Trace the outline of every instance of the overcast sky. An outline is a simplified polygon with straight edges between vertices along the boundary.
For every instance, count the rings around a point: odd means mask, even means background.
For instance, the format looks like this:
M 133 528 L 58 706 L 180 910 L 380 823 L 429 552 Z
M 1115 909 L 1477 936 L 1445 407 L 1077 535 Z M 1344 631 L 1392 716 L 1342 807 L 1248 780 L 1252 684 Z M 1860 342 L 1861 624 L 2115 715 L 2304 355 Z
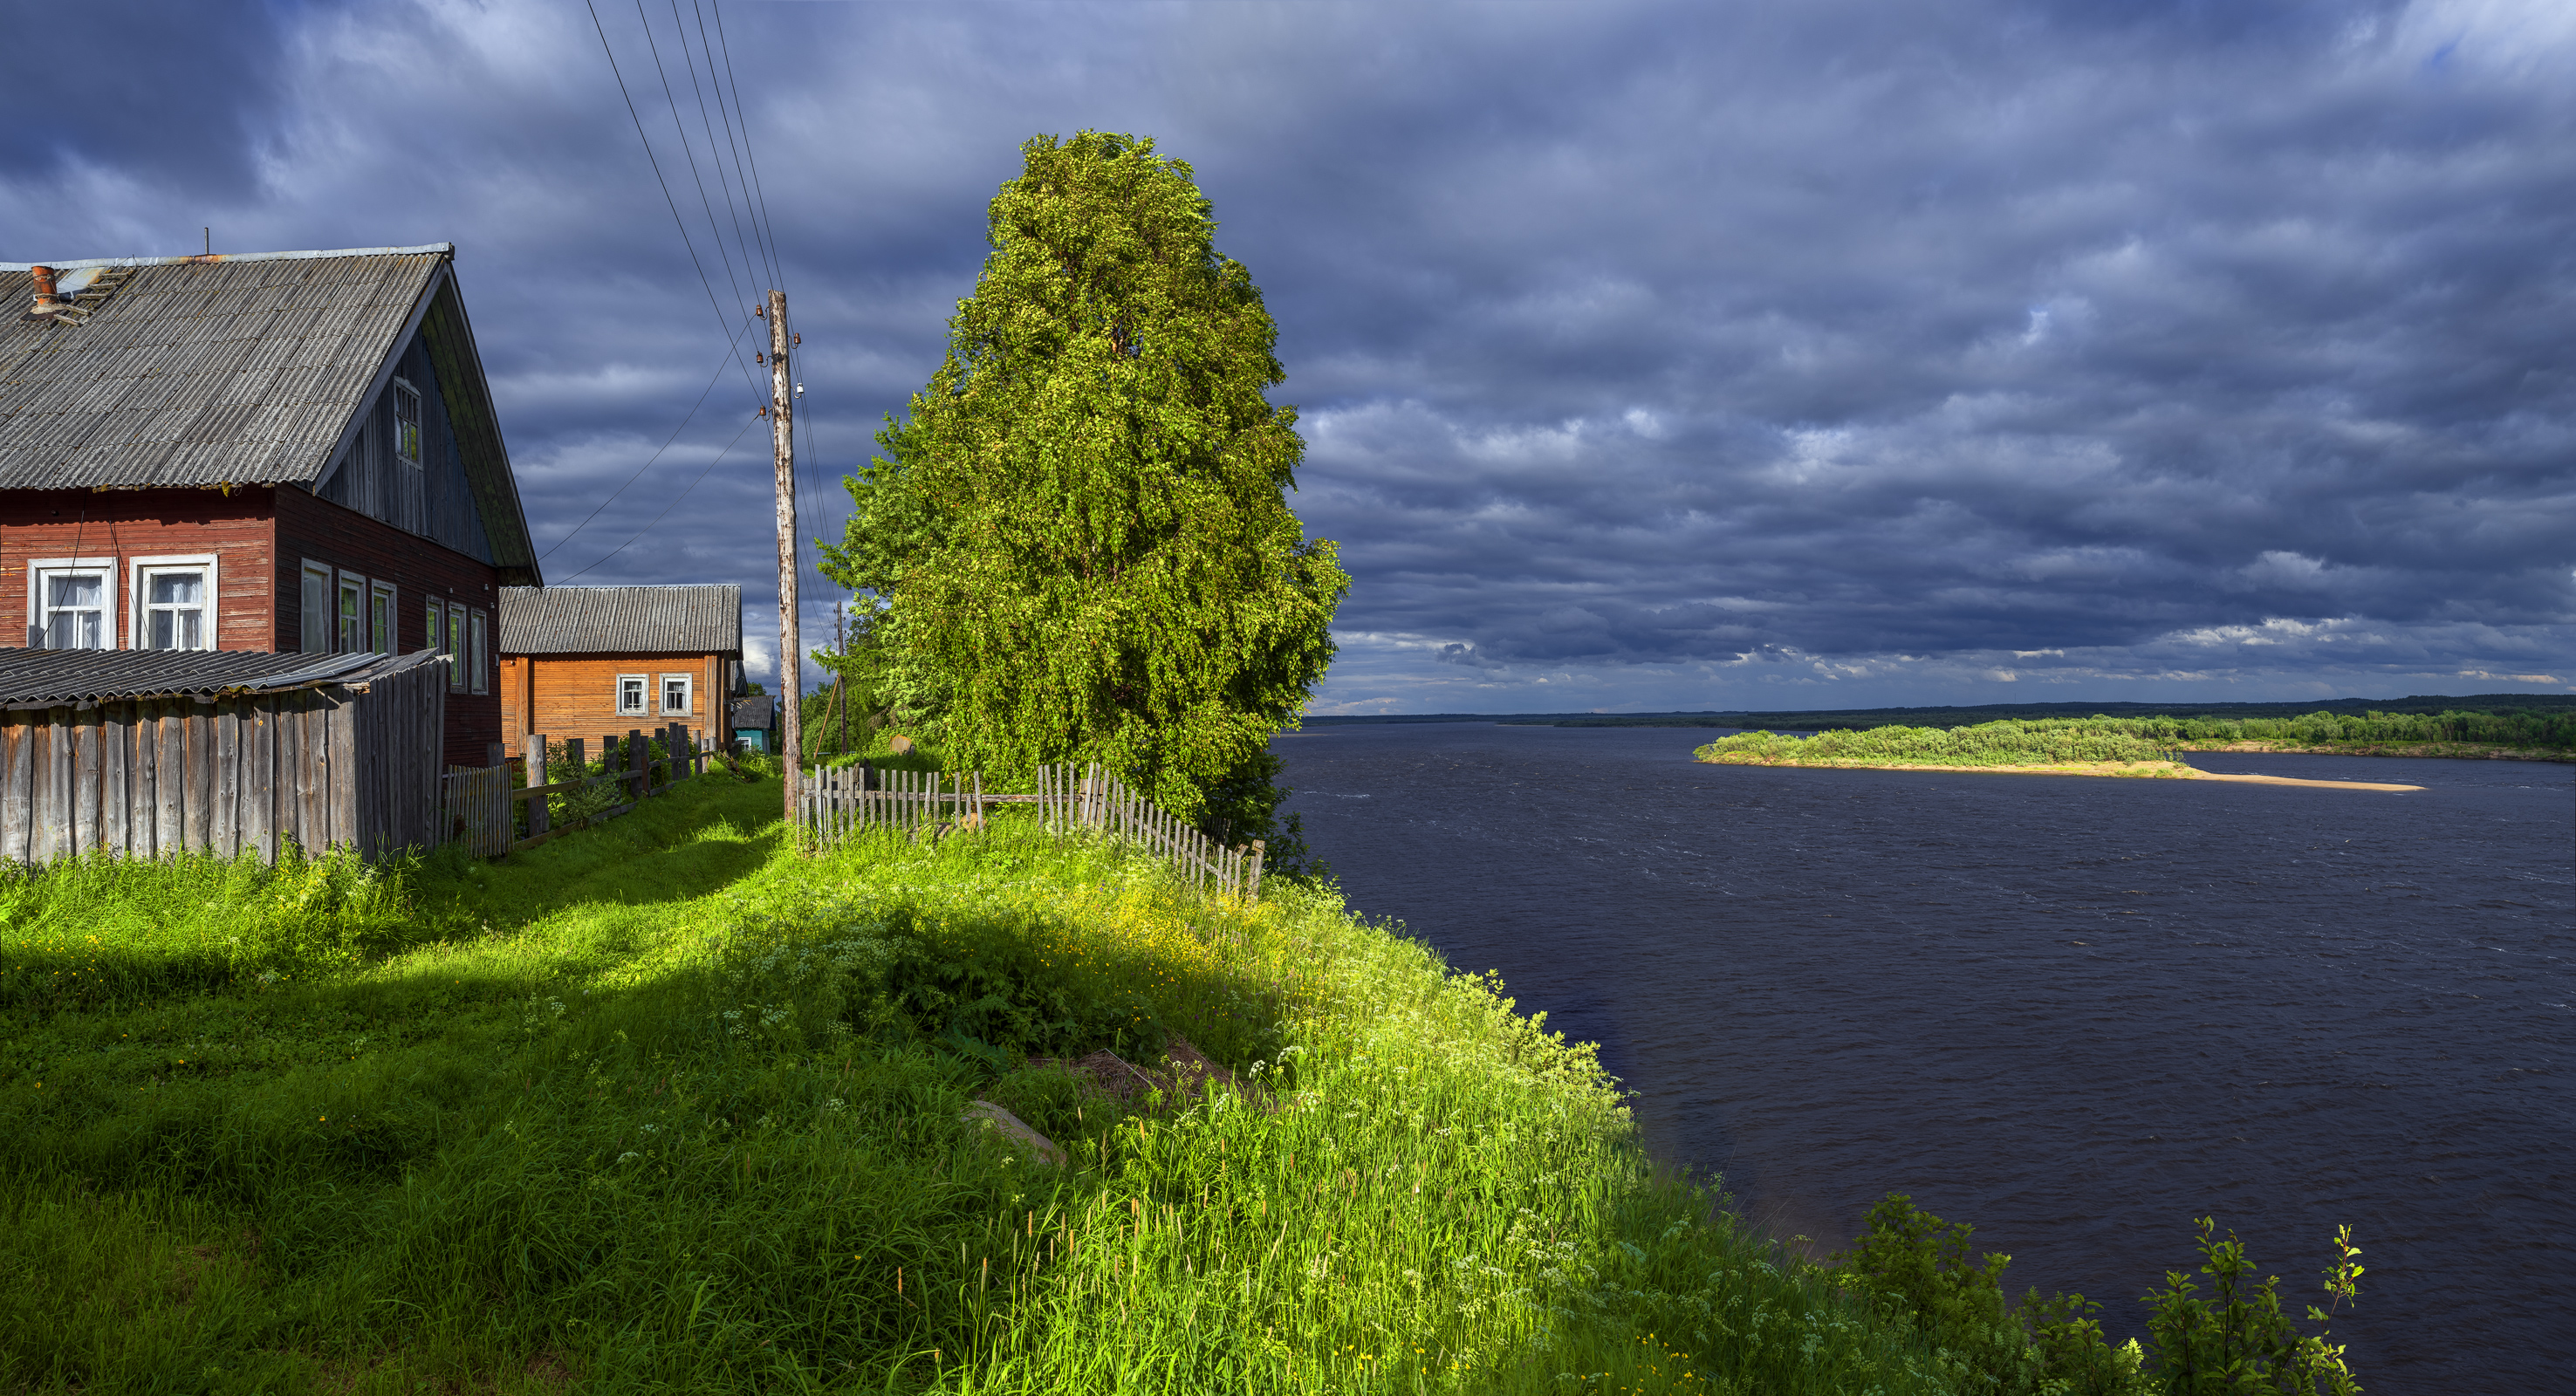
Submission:
M 700 276 L 583 4 L 161 5 L 12 6 L 10 33 L 60 38 L 0 86 L 0 261 L 196 252 L 319 248 L 451 242 L 551 583 L 741 581 L 754 635 L 776 633 L 769 463 L 747 374 L 718 369 L 764 278 L 736 249 L 732 156 L 703 51 L 730 63 L 805 357 L 809 536 L 838 530 L 841 475 L 939 363 L 946 318 L 983 260 L 984 206 L 1032 134 L 1128 130 L 1189 161 L 1273 312 L 1308 448 L 1293 504 L 1354 575 L 1318 712 L 1849 707 L 1900 703 L 2292 698 L 2576 690 L 2576 4 L 1883 4 L 728 4 L 603 0 L 598 15 L 696 250 Z

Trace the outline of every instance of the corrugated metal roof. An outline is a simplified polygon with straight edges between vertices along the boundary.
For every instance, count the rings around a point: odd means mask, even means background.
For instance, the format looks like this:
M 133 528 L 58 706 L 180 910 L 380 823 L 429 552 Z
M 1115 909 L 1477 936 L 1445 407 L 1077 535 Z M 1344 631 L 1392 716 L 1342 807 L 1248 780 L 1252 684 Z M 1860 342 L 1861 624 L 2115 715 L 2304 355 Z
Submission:
M 560 653 L 719 653 L 738 656 L 741 650 L 741 588 L 737 583 L 658 586 L 503 588 L 499 600 L 497 642 L 501 654 Z
M 442 244 L 424 248 L 181 259 L 106 259 L 42 263 L 57 268 L 110 267 L 76 296 L 77 315 L 55 318 L 9 313 L 32 304 L 33 284 L 25 263 L 0 266 L 0 489 L 313 482 L 322 475 L 343 433 L 450 254 Z
M 364 653 L 322 655 L 241 651 L 57 650 L 0 648 L 0 705 L 16 708 L 74 705 L 121 699 L 277 691 L 320 682 L 359 683 L 439 657 L 433 650 L 395 657 Z
M 736 730 L 766 730 L 772 723 L 777 708 L 773 696 L 755 695 L 733 700 L 730 710 L 730 724 Z

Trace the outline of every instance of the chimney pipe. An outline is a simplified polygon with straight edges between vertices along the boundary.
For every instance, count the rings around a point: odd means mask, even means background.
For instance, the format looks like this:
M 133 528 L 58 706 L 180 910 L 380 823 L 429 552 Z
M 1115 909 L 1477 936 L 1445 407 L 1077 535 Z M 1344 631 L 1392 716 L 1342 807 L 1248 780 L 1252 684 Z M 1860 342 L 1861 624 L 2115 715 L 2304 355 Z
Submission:
M 38 265 L 30 268 L 34 289 L 34 308 L 41 313 L 69 304 L 72 298 L 61 295 L 57 289 L 57 272 L 49 266 Z

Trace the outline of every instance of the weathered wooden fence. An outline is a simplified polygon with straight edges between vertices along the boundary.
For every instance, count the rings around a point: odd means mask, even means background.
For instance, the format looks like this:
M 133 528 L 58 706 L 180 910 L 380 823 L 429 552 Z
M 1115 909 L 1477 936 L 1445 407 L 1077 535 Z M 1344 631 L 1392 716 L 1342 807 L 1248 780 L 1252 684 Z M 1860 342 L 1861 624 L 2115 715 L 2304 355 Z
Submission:
M 926 830 L 935 838 L 948 827 L 978 827 L 993 805 L 1034 804 L 1042 827 L 1058 835 L 1085 830 L 1133 844 L 1174 866 L 1191 886 L 1258 899 L 1265 848 L 1262 840 L 1229 849 L 1151 803 L 1099 766 L 1044 766 L 1037 769 L 1035 794 L 985 793 L 978 772 L 950 777 L 940 772 L 878 771 L 862 763 L 848 767 L 810 769 L 803 784 L 801 823 L 810 837 L 827 845 L 875 828 L 888 828 L 917 838 Z
M 248 850 L 272 861 L 287 840 L 312 853 L 339 843 L 371 857 L 440 841 L 438 768 L 447 688 L 442 656 L 424 651 L 349 668 L 327 679 L 266 688 L 253 681 L 222 690 L 13 707 L 0 722 L 0 857 L 40 864 L 95 849 L 140 856 L 185 851 L 232 857 Z
M 599 739 L 604 773 L 588 776 L 584 738 L 565 741 L 565 764 L 577 773 L 571 780 L 550 781 L 548 735 L 534 732 L 524 737 L 524 785 L 512 789 L 508 766 L 495 762 L 489 788 L 470 782 L 485 778 L 486 772 L 459 772 L 448 777 L 457 805 L 451 809 L 451 822 L 471 826 L 483 841 L 476 846 L 491 856 L 537 845 L 581 826 L 553 827 L 549 796 L 601 789 L 614 790 L 617 802 L 584 815 L 583 823 L 601 822 L 631 811 L 644 799 L 664 793 L 684 775 L 700 773 L 717 740 L 711 731 L 695 741 L 684 723 L 652 730 L 628 729 L 622 743 L 614 732 Z M 651 762 L 648 738 L 664 743 L 662 762 Z

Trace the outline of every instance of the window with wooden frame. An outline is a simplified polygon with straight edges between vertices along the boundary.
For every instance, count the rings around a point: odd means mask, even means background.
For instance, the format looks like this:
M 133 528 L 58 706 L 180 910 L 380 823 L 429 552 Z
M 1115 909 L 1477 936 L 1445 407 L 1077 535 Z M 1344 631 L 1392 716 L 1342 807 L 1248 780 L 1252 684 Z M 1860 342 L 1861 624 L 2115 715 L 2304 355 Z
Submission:
M 421 396 L 408 380 L 398 377 L 393 380 L 395 426 L 394 439 L 395 453 L 405 466 L 417 469 L 422 465 L 422 425 Z
M 450 602 L 448 608 L 445 651 L 449 667 L 450 691 L 462 693 L 466 690 L 468 678 L 463 661 L 468 657 L 461 653 L 465 643 L 466 608 L 460 603 Z
M 692 714 L 693 679 L 691 675 L 684 673 L 664 673 L 659 675 L 662 715 L 685 716 Z
M 337 579 L 336 602 L 337 650 L 344 653 L 361 653 L 370 650 L 367 631 L 366 579 L 358 574 L 342 572 Z
M 399 648 L 397 630 L 398 612 L 396 587 L 393 583 L 379 580 L 371 584 L 369 623 L 373 652 L 385 655 L 397 653 Z
M 112 557 L 33 559 L 28 564 L 29 645 L 51 649 L 110 649 L 116 647 L 115 619 L 116 559 Z
M 305 560 L 302 572 L 301 651 L 311 653 L 329 652 L 332 648 L 334 632 L 333 611 L 334 569 L 323 563 Z
M 447 650 L 444 634 L 444 624 L 445 608 L 439 600 L 433 598 L 426 601 L 424 611 L 426 649 L 443 653 Z
M 634 715 L 639 716 L 648 714 L 648 677 L 641 674 L 622 674 L 615 677 L 615 697 L 616 711 L 620 716 Z
M 130 632 L 132 648 L 163 650 L 209 650 L 218 648 L 216 630 L 216 558 L 210 554 L 177 556 L 144 557 L 129 559 L 134 612 Z
M 469 625 L 470 643 L 470 656 L 472 667 L 471 691 L 478 694 L 488 693 L 490 686 L 486 615 L 478 609 L 471 613 Z

